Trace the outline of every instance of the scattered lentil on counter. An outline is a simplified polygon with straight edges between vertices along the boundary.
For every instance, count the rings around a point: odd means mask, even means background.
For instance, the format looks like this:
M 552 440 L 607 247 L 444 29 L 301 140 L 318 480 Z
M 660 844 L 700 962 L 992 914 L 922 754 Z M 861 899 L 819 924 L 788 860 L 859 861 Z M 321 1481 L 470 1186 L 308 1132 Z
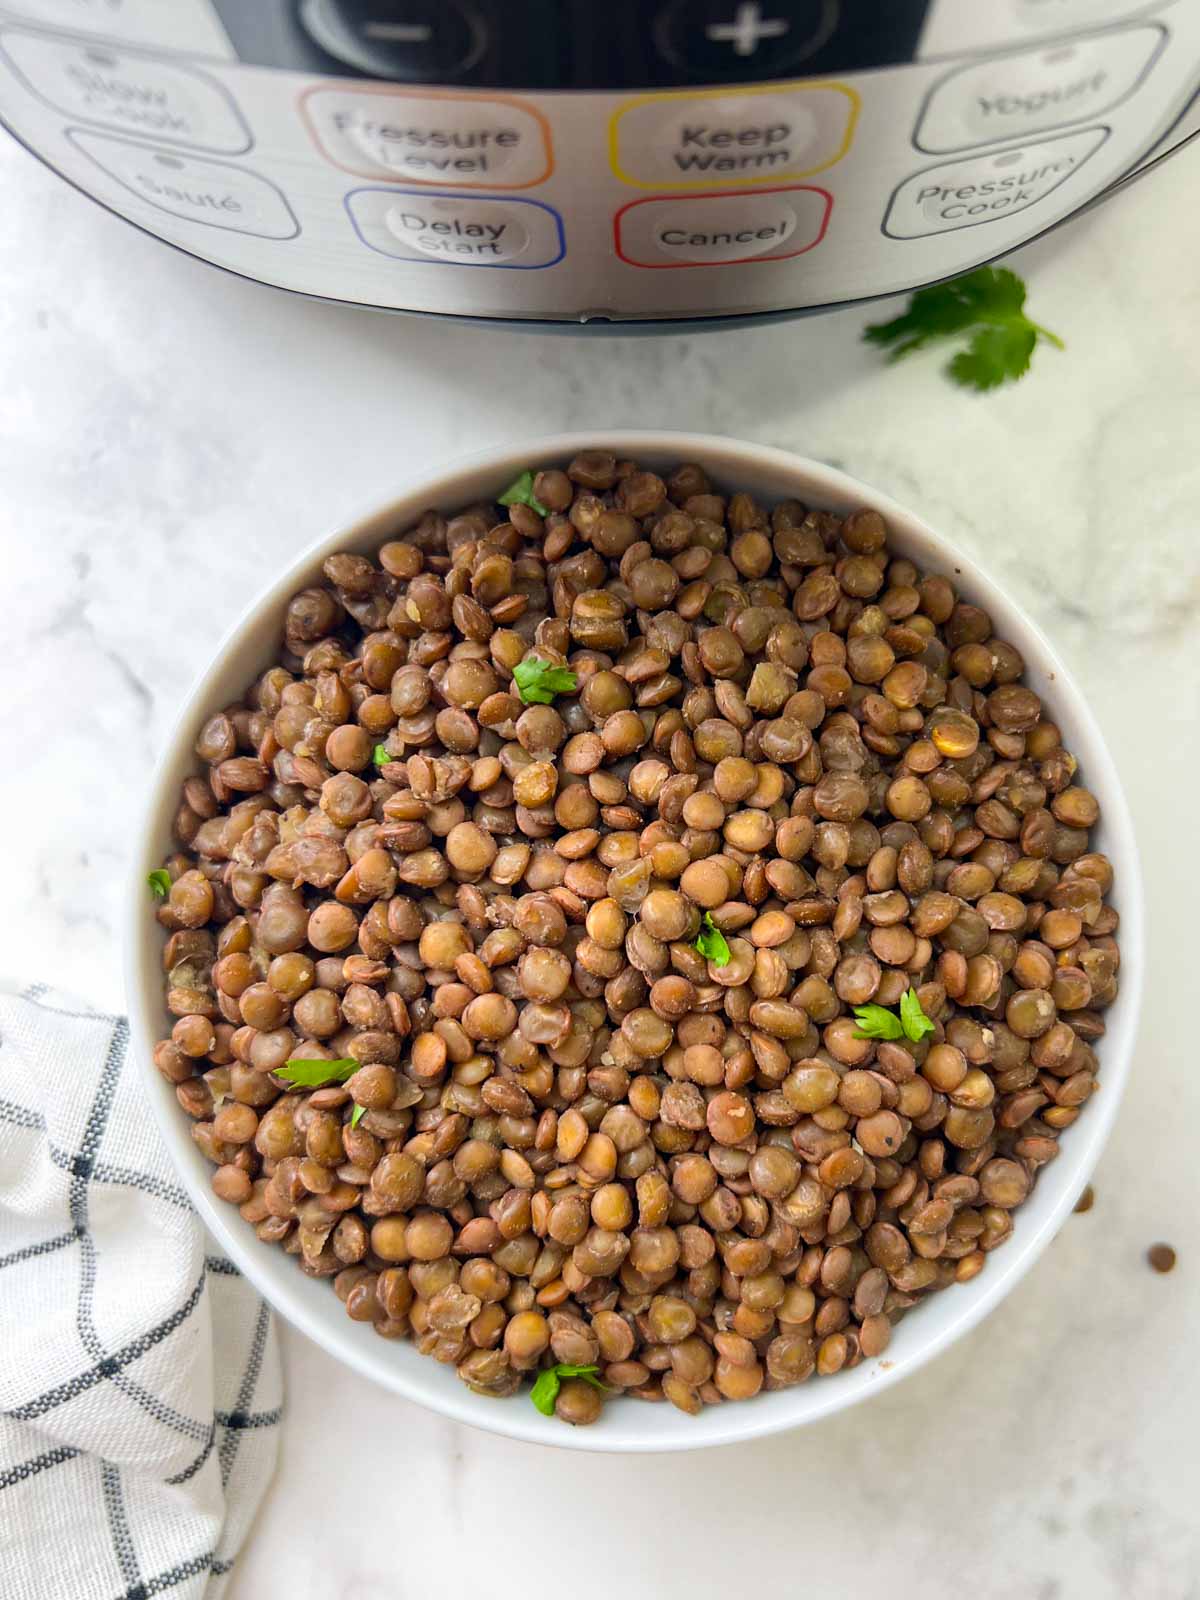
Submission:
M 450 1365 L 477 1394 L 504 1396 L 555 1363 L 597 1368 L 602 1385 L 567 1376 L 554 1403 L 560 1419 L 590 1424 L 615 1391 L 696 1411 L 851 1367 L 886 1350 L 894 1322 L 931 1292 L 978 1275 L 1096 1085 L 1096 1052 L 1119 969 L 1111 864 L 1088 843 L 1099 809 L 1024 673 L 1021 655 L 950 582 L 888 552 L 884 520 L 872 509 L 845 516 L 718 491 L 696 464 L 661 476 L 595 449 L 534 476 L 531 502 L 428 514 L 375 554 L 337 553 L 287 608 L 277 663 L 198 732 L 199 772 L 183 784 L 163 923 L 167 1007 L 177 1020 L 154 1054 L 214 1169 L 213 1190 L 311 1275 L 330 1278 L 349 1315 Z M 911 985 L 935 1031 L 919 1041 L 861 1038 L 851 1011 L 867 1002 L 894 1009 Z M 523 705 L 513 673 L 530 655 L 575 674 L 576 689 Z M 291 1058 L 358 1061 L 351 1077 L 306 1090 L 276 1076 Z M 723 965 L 695 948 L 703 924 L 725 936 Z
M 1157 1243 L 1149 1248 L 1147 1252 L 1147 1260 L 1155 1272 L 1164 1274 L 1171 1272 L 1176 1264 L 1177 1257 L 1175 1250 L 1169 1244 Z

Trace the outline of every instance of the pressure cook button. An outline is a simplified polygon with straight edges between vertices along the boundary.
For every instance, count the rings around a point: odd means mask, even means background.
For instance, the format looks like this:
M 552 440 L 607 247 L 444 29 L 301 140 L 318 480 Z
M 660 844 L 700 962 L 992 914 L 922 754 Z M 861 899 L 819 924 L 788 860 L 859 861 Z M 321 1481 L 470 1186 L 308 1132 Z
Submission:
M 616 253 L 630 265 L 653 268 L 717 266 L 793 258 L 814 247 L 824 237 L 832 202 L 828 192 L 814 187 L 799 186 L 780 190 L 635 201 L 616 215 Z
M 920 149 L 936 153 L 1029 136 L 1041 131 L 1097 117 L 1127 97 L 1144 79 L 1163 47 L 1166 31 L 1155 25 L 1079 38 L 1051 47 L 993 58 L 954 71 L 932 88 L 918 124 L 914 140 Z
M 0 31 L 0 56 L 37 96 L 68 116 L 205 150 L 233 154 L 250 149 L 251 135 L 235 104 L 221 84 L 204 73 L 159 58 L 105 44 L 71 40 L 20 28 L 5 28 Z
M 330 55 L 373 76 L 414 81 L 451 82 L 476 65 L 488 41 L 483 23 L 472 7 L 449 0 L 301 0 L 301 22 L 315 42 Z
M 556 211 L 540 202 L 377 189 L 359 189 L 347 195 L 345 204 L 356 231 L 365 244 L 381 253 L 402 260 L 465 266 L 531 270 L 549 267 L 562 259 L 565 249 L 561 221 Z
M 884 220 L 884 233 L 896 239 L 915 239 L 1000 220 L 1040 202 L 1075 174 L 1105 141 L 1110 131 L 1104 127 L 1094 127 L 1028 144 L 1023 147 L 931 167 L 904 181 L 894 192 Z
M 654 24 L 655 47 L 669 63 L 693 78 L 714 81 L 768 77 L 789 69 L 819 49 L 837 28 L 839 0 L 674 0 L 660 10 Z
M 66 129 L 68 138 L 113 179 L 151 205 L 185 220 L 268 239 L 285 240 L 297 236 L 300 227 L 284 195 L 269 180 L 228 163 L 202 159 L 178 151 L 154 148 L 111 135 L 78 128 Z

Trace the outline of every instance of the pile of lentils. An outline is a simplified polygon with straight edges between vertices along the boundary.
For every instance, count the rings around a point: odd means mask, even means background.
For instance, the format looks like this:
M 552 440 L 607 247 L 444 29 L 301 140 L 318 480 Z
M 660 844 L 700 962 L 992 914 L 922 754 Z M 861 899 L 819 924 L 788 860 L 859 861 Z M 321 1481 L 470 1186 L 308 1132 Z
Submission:
M 1095 1087 L 1103 1011 L 1118 992 L 1111 862 L 1088 845 L 1099 807 L 1024 673 L 1021 654 L 953 584 L 889 553 L 884 519 L 722 493 L 694 463 L 662 475 L 591 449 L 532 476 L 524 499 L 427 514 L 371 556 L 340 552 L 287 607 L 276 663 L 198 733 L 201 773 L 184 782 L 164 904 L 166 1006 L 178 1020 L 154 1053 L 209 1161 L 214 1191 L 384 1338 L 408 1338 L 482 1395 L 504 1397 L 557 1363 L 594 1370 L 562 1378 L 553 1407 L 565 1422 L 592 1423 L 615 1394 L 671 1403 L 686 1413 L 838 1372 L 885 1352 L 893 1324 L 922 1298 L 980 1272 Z M 896 1007 L 911 988 L 934 1029 L 918 1040 L 862 1037 L 854 1007 Z M 575 686 L 526 705 L 514 669 L 532 657 Z M 348 1075 L 313 1088 L 288 1080 L 287 1062 L 330 1060 Z M 725 936 L 722 963 L 696 947 L 705 927 Z

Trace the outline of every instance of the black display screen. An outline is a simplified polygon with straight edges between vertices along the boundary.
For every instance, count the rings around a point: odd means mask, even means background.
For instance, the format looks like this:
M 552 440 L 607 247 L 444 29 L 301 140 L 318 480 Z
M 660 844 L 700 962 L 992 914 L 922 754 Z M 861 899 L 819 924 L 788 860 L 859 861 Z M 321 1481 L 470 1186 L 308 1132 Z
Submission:
M 273 0 L 214 0 L 239 59 L 247 63 L 343 77 L 360 76 L 402 82 L 505 88 L 618 90 L 683 86 L 694 83 L 757 83 L 865 69 L 912 61 L 929 0 L 616 0 Z

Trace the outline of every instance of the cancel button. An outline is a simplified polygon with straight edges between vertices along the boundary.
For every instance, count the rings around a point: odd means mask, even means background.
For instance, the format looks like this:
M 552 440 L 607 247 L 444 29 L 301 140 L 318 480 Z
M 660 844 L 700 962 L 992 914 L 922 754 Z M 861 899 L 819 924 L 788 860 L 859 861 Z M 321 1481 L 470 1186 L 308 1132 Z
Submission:
M 640 201 L 625 207 L 617 219 L 618 253 L 632 265 L 653 267 L 721 265 L 785 259 L 811 248 L 824 235 L 830 204 L 827 192 L 811 186 L 793 186 L 776 190 Z
M 714 212 L 712 202 L 700 200 L 672 205 L 658 221 L 656 235 L 658 247 L 666 254 L 685 261 L 706 262 L 728 262 L 761 255 L 777 249 L 794 234 L 797 226 L 797 215 L 790 205 L 774 197 L 756 198 L 733 208 L 723 198 Z

